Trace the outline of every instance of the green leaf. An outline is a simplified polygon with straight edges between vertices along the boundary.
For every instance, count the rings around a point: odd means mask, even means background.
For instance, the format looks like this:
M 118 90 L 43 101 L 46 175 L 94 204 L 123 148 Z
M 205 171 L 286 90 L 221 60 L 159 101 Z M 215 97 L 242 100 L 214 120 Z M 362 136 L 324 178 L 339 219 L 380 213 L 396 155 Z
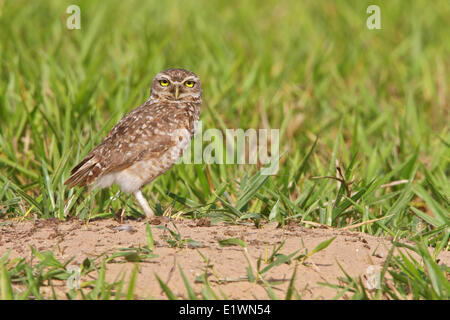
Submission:
M 245 248 L 246 247 L 246 243 L 242 240 L 237 238 L 230 238 L 228 239 L 220 240 L 218 241 L 221 247 L 229 246 L 240 246 Z
M 305 172 L 309 159 L 311 156 L 316 146 L 318 141 L 318 137 L 317 136 L 313 144 L 299 166 L 299 167 L 294 174 L 294 176 L 292 180 L 293 183 L 291 184 L 290 189 L 291 193 L 294 190 L 295 186 L 295 185 L 303 173 Z
M 156 273 L 155 272 L 155 276 L 160 285 L 162 289 L 165 293 L 169 299 L 170 300 L 178 300 L 177 296 L 173 293 L 169 287 L 160 279 Z
M 146 222 L 146 232 L 145 237 L 148 248 L 152 251 L 154 250 L 154 241 L 152 233 L 151 228 L 148 222 Z
M 423 242 L 419 243 L 418 241 L 417 246 L 422 258 L 425 264 L 427 272 L 429 275 L 432 285 L 434 289 L 442 299 L 446 299 L 446 300 L 450 298 L 450 284 L 448 281 L 446 276 L 436 263 L 435 263 L 430 254 L 427 247 L 425 246 Z
M 307 255 L 307 257 L 310 257 L 316 253 L 322 250 L 323 250 L 329 246 L 336 238 L 336 236 L 335 236 L 331 238 L 322 242 L 317 246 L 310 252 Z
M 55 209 L 55 202 L 54 198 L 52 181 L 48 173 L 46 164 L 42 158 L 41 161 L 41 162 L 44 179 L 44 185 L 47 191 L 47 193 L 49 197 L 53 212 Z
M 277 201 L 274 206 L 273 206 L 271 211 L 269 215 L 269 221 L 274 221 L 281 222 L 279 221 L 280 217 L 279 204 L 279 200 L 277 200 Z
M 179 270 L 183 281 L 185 285 L 188 294 L 188 298 L 191 300 L 197 300 L 197 297 L 194 291 L 188 281 L 180 265 L 178 265 Z
M 435 218 L 421 211 L 416 208 L 411 206 L 410 209 L 417 215 L 426 222 L 435 227 L 439 227 L 443 225 L 442 222 Z
M 0 296 L 1 300 L 13 300 L 13 293 L 10 279 L 9 278 L 8 273 L 4 264 L 0 260 Z
M 344 211 L 352 205 L 352 202 L 356 202 L 358 200 L 367 193 L 370 188 L 371 184 L 372 186 L 373 181 L 363 188 L 350 198 L 352 201 L 346 198 L 345 200 L 340 203 L 337 207 L 333 209 L 332 215 L 335 219 L 341 215 Z
M 297 264 L 294 269 L 294 271 L 292 277 L 291 277 L 289 285 L 286 293 L 285 300 L 291 300 L 292 298 L 292 296 L 295 291 L 295 283 L 297 268 Z
M 251 266 L 250 265 L 246 267 L 247 273 L 247 275 L 249 282 L 254 283 L 256 279 L 256 278 L 253 271 Z
M 236 207 L 235 205 L 236 210 L 241 211 L 248 203 L 255 194 L 264 184 L 270 176 L 268 175 L 262 175 L 260 170 L 256 174 L 249 179 L 247 184 L 245 188 L 242 192 L 242 196 L 240 196 L 236 203 Z
M 264 278 L 261 278 L 261 280 L 263 283 L 265 287 L 266 291 L 270 298 L 270 299 L 275 300 L 279 300 L 279 299 L 276 295 L 271 286 Z
M 274 267 L 281 264 L 289 262 L 290 260 L 299 250 L 296 250 L 296 251 L 289 255 L 280 255 L 275 261 L 271 263 L 258 273 L 263 274 L 265 273 Z
M 134 294 L 136 281 L 139 268 L 139 265 L 136 263 L 133 269 L 129 282 L 126 298 L 128 300 L 133 300 L 134 298 Z

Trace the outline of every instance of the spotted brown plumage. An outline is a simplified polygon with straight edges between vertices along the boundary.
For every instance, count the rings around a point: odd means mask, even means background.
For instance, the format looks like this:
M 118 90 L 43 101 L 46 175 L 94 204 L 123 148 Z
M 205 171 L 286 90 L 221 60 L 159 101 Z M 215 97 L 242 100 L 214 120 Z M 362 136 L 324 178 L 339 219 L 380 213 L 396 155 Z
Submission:
M 194 73 L 181 69 L 169 69 L 156 75 L 152 82 L 152 88 L 150 98 L 142 105 L 128 114 L 117 123 L 99 145 L 86 155 L 84 159 L 71 171 L 71 175 L 65 183 L 69 187 L 89 185 L 93 183 L 94 188 L 104 188 L 116 183 L 125 192 L 133 193 L 148 217 L 153 213 L 141 192 L 141 188 L 169 169 L 178 159 L 189 145 L 191 139 L 195 132 L 199 118 L 201 99 L 201 88 L 200 79 Z M 186 82 L 190 85 L 194 83 L 192 87 L 187 86 Z

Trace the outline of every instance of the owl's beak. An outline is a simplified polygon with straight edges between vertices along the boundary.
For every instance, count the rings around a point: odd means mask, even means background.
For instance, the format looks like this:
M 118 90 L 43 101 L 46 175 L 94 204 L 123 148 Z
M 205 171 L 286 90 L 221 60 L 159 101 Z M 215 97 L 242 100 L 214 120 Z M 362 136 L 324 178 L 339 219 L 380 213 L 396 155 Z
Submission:
M 175 99 L 178 99 L 179 95 L 179 88 L 177 85 L 175 88 Z

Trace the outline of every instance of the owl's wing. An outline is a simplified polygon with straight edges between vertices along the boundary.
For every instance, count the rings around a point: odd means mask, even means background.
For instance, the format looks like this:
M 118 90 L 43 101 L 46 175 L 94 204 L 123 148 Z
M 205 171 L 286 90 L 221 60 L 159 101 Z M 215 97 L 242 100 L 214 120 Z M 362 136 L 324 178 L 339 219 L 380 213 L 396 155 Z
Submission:
M 171 112 L 170 107 L 158 104 L 153 106 L 144 104 L 126 116 L 114 126 L 102 142 L 94 149 L 71 171 L 71 175 L 65 183 L 71 187 L 78 185 L 82 186 L 91 183 L 97 178 L 108 173 L 122 170 L 143 159 L 154 158 L 158 158 L 176 143 L 169 134 L 181 124 L 176 121 L 177 117 Z

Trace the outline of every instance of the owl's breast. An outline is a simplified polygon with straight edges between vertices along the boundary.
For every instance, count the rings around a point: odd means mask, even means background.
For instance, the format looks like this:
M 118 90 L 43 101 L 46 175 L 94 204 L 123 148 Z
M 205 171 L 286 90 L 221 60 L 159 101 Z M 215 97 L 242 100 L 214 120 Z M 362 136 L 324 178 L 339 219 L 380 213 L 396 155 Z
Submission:
M 120 186 L 122 184 L 127 190 L 125 181 L 134 180 L 141 186 L 146 184 L 157 178 L 160 175 L 164 173 L 173 166 L 189 146 L 193 134 L 185 128 L 172 131 L 169 135 L 174 143 L 165 152 L 159 153 L 158 157 L 150 156 L 137 162 L 121 172 L 116 180 Z M 121 179 L 124 183 L 120 183 Z
M 146 119 L 151 116 L 151 121 L 145 122 L 139 127 L 140 133 L 138 141 L 128 144 L 129 147 L 140 147 L 139 160 L 137 160 L 129 166 L 119 171 L 115 171 L 101 177 L 97 183 L 98 187 L 106 187 L 116 182 L 124 192 L 133 192 L 152 181 L 172 167 L 183 154 L 190 145 L 190 141 L 198 129 L 199 115 L 199 109 L 197 105 L 187 104 L 182 109 L 180 104 L 175 107 L 169 108 L 164 116 L 157 117 L 156 111 L 152 111 L 153 115 L 148 114 Z M 155 120 L 159 117 L 159 121 Z

